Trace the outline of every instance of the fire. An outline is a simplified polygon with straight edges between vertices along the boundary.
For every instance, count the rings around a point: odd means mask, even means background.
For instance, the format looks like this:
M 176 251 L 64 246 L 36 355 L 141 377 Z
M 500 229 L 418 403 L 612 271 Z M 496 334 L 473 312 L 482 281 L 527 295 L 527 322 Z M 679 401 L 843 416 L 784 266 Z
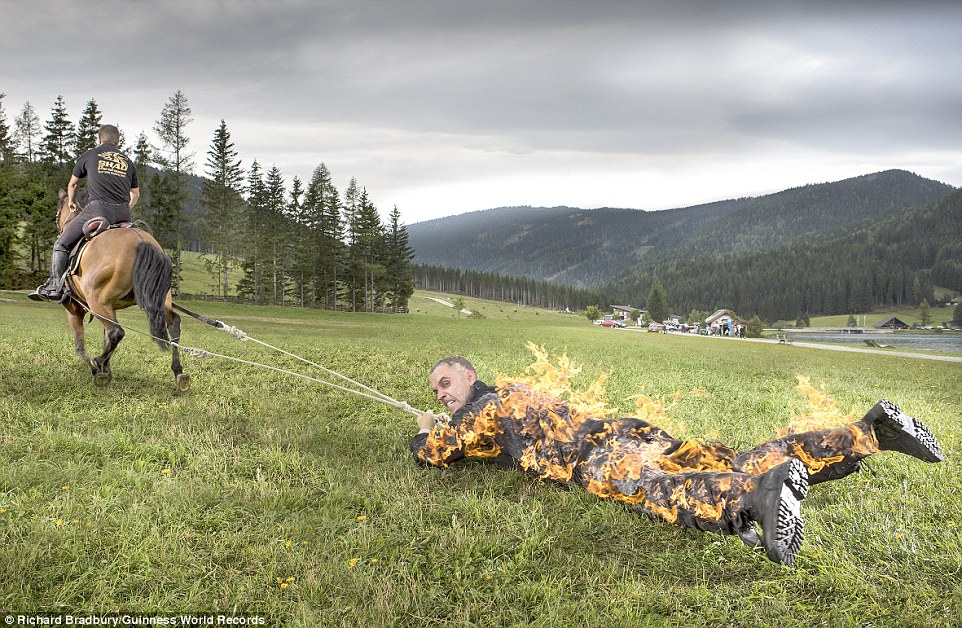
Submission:
M 499 374 L 496 379 L 496 387 L 501 388 L 512 383 L 524 384 L 534 390 L 567 402 L 571 409 L 572 419 L 578 423 L 588 418 L 598 418 L 612 415 L 616 410 L 607 405 L 607 392 L 605 385 L 608 375 L 603 373 L 583 391 L 576 390 L 570 380 L 581 372 L 581 368 L 576 366 L 566 353 L 556 357 L 557 365 L 552 364 L 546 349 L 529 341 L 525 345 L 537 360 L 525 369 L 528 375 L 510 376 Z
M 825 385 L 821 383 L 821 389 L 817 389 L 812 385 L 808 376 L 797 374 L 796 377 L 799 383 L 795 389 L 808 396 L 809 408 L 806 413 L 799 415 L 792 411 L 788 425 L 776 432 L 776 436 L 780 438 L 792 434 L 826 428 L 839 427 L 853 421 L 859 416 L 855 413 L 843 414 L 839 409 L 836 403 L 824 389 Z
M 445 466 L 462 457 L 506 459 L 543 479 L 565 483 L 576 481 L 597 496 L 625 502 L 668 521 L 700 526 L 731 519 L 739 504 L 720 495 L 748 493 L 753 487 L 755 477 L 785 461 L 790 456 L 800 459 L 813 475 L 844 460 L 844 455 L 829 456 L 829 452 L 848 451 L 866 455 L 878 450 L 874 434 L 853 423 L 854 413 L 844 414 L 823 387 L 815 388 L 806 376 L 798 375 L 798 390 L 807 396 L 809 408 L 801 414 L 791 413 L 789 425 L 780 432 L 780 439 L 741 453 L 721 444 L 698 439 L 679 440 L 661 427 L 665 425 L 675 434 L 684 433 L 684 425 L 668 416 L 683 396 L 677 391 L 668 402 L 642 394 L 634 396 L 634 416 L 625 418 L 609 418 L 617 411 L 608 405 L 605 372 L 580 391 L 571 382 L 581 371 L 565 353 L 551 360 L 545 348 L 528 342 L 526 346 L 536 359 L 520 376 L 497 375 L 496 388 L 498 399 L 488 401 L 483 407 L 461 414 L 457 425 L 438 425 L 429 435 L 420 459 L 437 466 Z M 792 435 L 821 428 L 833 429 L 796 439 Z M 702 397 L 711 396 L 702 389 L 692 388 L 691 394 Z

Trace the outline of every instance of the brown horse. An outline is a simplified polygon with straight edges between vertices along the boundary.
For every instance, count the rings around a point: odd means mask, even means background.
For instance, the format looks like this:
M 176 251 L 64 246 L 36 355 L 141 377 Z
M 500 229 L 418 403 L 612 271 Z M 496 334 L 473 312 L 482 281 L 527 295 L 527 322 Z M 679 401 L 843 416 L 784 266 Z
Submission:
M 64 302 L 69 324 L 75 335 L 75 351 L 90 366 L 97 386 L 107 385 L 112 379 L 110 358 L 125 334 L 124 329 L 117 323 L 116 311 L 137 304 L 145 311 L 149 322 L 150 333 L 162 350 L 172 352 L 171 368 L 180 391 L 187 391 L 190 385 L 189 375 L 183 372 L 178 347 L 169 343 L 180 341 L 180 316 L 173 311 L 171 292 L 172 263 L 159 244 L 149 233 L 135 227 L 109 229 L 92 238 L 86 246 L 74 271 L 67 280 L 72 297 Z M 102 354 L 92 360 L 85 351 L 83 319 L 88 310 L 104 326 L 104 346 Z M 57 225 L 60 233 L 79 211 L 79 207 L 70 208 L 66 202 L 66 192 L 60 191 Z

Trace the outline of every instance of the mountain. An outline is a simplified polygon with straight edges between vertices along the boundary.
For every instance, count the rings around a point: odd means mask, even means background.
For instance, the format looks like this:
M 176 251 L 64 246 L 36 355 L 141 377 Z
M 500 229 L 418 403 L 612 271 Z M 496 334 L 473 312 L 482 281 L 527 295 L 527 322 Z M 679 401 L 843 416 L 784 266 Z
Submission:
M 716 221 L 746 206 L 752 199 L 740 199 L 656 212 L 619 208 L 582 209 L 567 207 L 505 207 L 480 211 L 408 225 L 409 241 L 416 254 L 415 263 L 533 278 L 586 288 L 595 287 L 626 273 L 653 248 L 669 248 L 683 241 L 688 234 L 701 231 Z
M 509 207 L 474 212 L 410 225 L 408 229 L 416 263 L 527 277 L 592 289 L 634 275 L 647 275 L 649 269 L 718 254 L 757 254 L 804 242 L 809 246 L 837 238 L 913 208 L 940 200 L 955 188 L 899 169 L 828 183 L 812 184 L 764 196 L 734 199 L 683 208 L 658 211 L 611 208 L 602 209 Z
M 936 301 L 944 295 L 934 293 L 935 286 L 962 291 L 962 191 L 956 190 L 936 202 L 900 211 L 843 234 L 836 229 L 798 234 L 779 246 L 735 247 L 687 257 L 683 254 L 668 254 L 603 287 L 604 292 L 614 302 L 641 304 L 656 276 L 664 285 L 671 308 L 683 316 L 693 310 L 712 311 L 720 307 L 731 308 L 746 318 L 758 314 L 763 321 L 794 320 L 803 313 L 825 315 L 868 312 L 880 307 L 896 307 Z

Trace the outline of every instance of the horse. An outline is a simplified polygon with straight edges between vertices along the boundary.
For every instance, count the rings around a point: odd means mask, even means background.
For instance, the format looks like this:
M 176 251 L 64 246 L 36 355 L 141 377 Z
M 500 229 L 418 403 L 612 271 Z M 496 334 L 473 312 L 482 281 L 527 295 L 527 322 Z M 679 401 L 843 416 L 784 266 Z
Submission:
M 180 317 L 173 309 L 171 290 L 172 262 L 151 234 L 134 226 L 121 228 L 109 228 L 90 239 L 82 251 L 78 262 L 72 264 L 66 280 L 71 296 L 63 302 L 69 324 L 75 335 L 75 350 L 78 356 L 91 367 L 95 386 L 106 386 L 113 379 L 109 360 L 126 333 L 116 320 L 116 311 L 138 304 L 147 315 L 151 335 L 161 350 L 172 352 L 171 366 L 177 387 L 186 392 L 190 385 L 189 375 L 183 372 L 177 344 L 180 338 Z M 104 329 L 104 345 L 102 354 L 91 359 L 85 350 L 83 318 L 88 311 L 101 322 Z M 60 190 L 57 221 L 59 233 L 79 213 L 80 207 L 68 207 L 66 191 Z

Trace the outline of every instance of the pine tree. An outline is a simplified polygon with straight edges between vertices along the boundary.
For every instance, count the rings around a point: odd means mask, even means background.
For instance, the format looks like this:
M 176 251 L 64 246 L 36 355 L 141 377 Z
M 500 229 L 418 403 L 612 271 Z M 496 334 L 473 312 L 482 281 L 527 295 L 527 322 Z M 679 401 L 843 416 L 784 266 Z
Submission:
M 920 311 L 920 323 L 922 327 L 928 327 L 932 321 L 932 317 L 930 309 L 931 307 L 927 300 L 923 299 L 919 305 Z
M 308 295 L 308 282 L 312 274 L 313 265 L 310 261 L 312 251 L 309 245 L 310 233 L 306 223 L 303 199 L 306 195 L 300 177 L 294 176 L 291 183 L 291 188 L 288 195 L 289 199 L 285 212 L 286 217 L 291 224 L 289 265 L 292 285 L 292 293 L 301 307 L 306 306 Z
M 193 154 L 186 149 L 190 141 L 186 134 L 186 128 L 193 120 L 190 116 L 192 112 L 185 97 L 179 89 L 168 101 L 162 110 L 161 117 L 155 125 L 154 129 L 162 143 L 155 161 L 165 169 L 180 174 L 186 174 L 193 171 Z
M 382 281 L 385 269 L 384 242 L 384 232 L 376 206 L 370 200 L 365 188 L 361 193 L 357 210 L 354 216 L 353 235 L 355 239 L 351 251 L 354 277 L 360 276 L 360 282 L 356 283 L 363 289 L 359 308 L 372 312 L 382 307 L 384 298 Z
M 14 139 L 11 134 L 11 129 L 7 121 L 5 112 L 3 106 L 3 100 L 7 95 L 4 93 L 0 93 L 0 159 L 5 163 L 12 163 L 15 150 Z
M 345 230 L 339 193 L 331 181 L 330 173 L 326 172 L 322 186 L 320 224 L 318 225 L 317 242 L 320 252 L 319 260 L 321 270 L 322 288 L 321 292 L 326 307 L 337 310 L 341 294 L 341 286 L 344 280 L 346 264 L 346 254 L 344 242 Z M 327 170 L 326 166 L 321 164 L 323 171 Z
M 361 203 L 361 193 L 358 187 L 356 179 L 352 177 L 344 194 L 343 201 L 343 206 L 347 228 L 348 256 L 346 274 L 347 272 L 348 296 L 351 311 L 358 311 L 360 302 L 364 299 L 362 288 L 364 277 L 362 266 L 360 241 L 362 237 L 360 231 L 360 223 L 358 219 Z
M 193 169 L 193 154 L 187 150 L 189 139 L 186 134 L 186 127 L 192 121 L 191 110 L 183 93 L 178 90 L 168 101 L 164 107 L 154 129 L 163 144 L 156 153 L 155 160 L 165 171 L 163 184 L 165 202 L 162 207 L 164 214 L 162 221 L 173 229 L 173 239 L 166 245 L 170 250 L 170 256 L 174 265 L 174 275 L 172 286 L 176 291 L 179 286 L 181 271 L 181 257 L 185 236 L 184 210 L 187 198 L 187 176 Z
M 76 132 L 74 138 L 73 150 L 74 160 L 85 152 L 95 147 L 97 143 L 99 128 L 101 127 L 102 113 L 94 99 L 90 99 L 86 105 L 77 124 Z M 146 171 L 138 173 L 146 177 Z
M 670 310 L 667 301 L 665 291 L 660 280 L 656 277 L 648 293 L 647 298 L 646 306 L 649 315 L 652 321 L 660 323 L 666 320 L 670 314 Z
M 51 118 L 44 127 L 47 132 L 43 139 L 42 148 L 43 162 L 64 165 L 72 159 L 71 149 L 74 142 L 74 125 L 69 119 L 63 96 L 59 94 L 51 111 Z
M 400 212 L 395 204 L 389 216 L 389 223 L 386 234 L 386 253 L 385 274 L 386 296 L 390 300 L 393 313 L 408 311 L 408 301 L 414 290 L 411 264 L 416 252 L 409 246 L 409 239 L 407 227 L 400 223 Z
M 16 288 L 17 261 L 14 246 L 18 236 L 18 213 L 13 204 L 14 182 L 14 169 L 5 156 L 3 162 L 0 162 L 0 287 L 7 289 Z
M 230 273 L 231 261 L 238 251 L 240 230 L 236 227 L 242 223 L 244 203 L 242 192 L 243 173 L 241 163 L 224 120 L 221 120 L 220 126 L 215 130 L 206 163 L 206 178 L 203 185 L 201 200 L 203 215 L 202 233 L 215 256 L 212 268 L 217 278 L 217 294 L 223 298 L 228 297 L 230 292 Z
M 137 174 L 140 193 L 140 199 L 138 203 L 132 210 L 134 219 L 146 220 L 151 202 L 150 183 L 152 179 L 149 175 L 149 169 L 152 159 L 152 151 L 146 134 L 142 132 L 138 135 L 136 145 L 132 155 Z
M 35 111 L 28 100 L 24 106 L 19 116 L 15 119 L 16 129 L 16 145 L 20 147 L 22 151 L 22 156 L 29 162 L 35 162 L 39 154 L 39 139 L 41 132 L 40 122 Z
M 247 175 L 247 192 L 246 215 L 244 223 L 244 260 L 242 267 L 244 274 L 238 285 L 238 292 L 256 303 L 267 303 L 266 278 L 268 256 L 265 244 L 266 233 L 269 228 L 266 218 L 267 193 L 260 164 L 254 159 Z
M 268 269 L 272 304 L 284 304 L 286 300 L 287 280 L 287 244 L 289 240 L 289 233 L 284 215 L 286 204 L 285 200 L 286 192 L 282 175 L 275 164 L 268 173 L 265 181 L 263 241 L 268 255 Z

